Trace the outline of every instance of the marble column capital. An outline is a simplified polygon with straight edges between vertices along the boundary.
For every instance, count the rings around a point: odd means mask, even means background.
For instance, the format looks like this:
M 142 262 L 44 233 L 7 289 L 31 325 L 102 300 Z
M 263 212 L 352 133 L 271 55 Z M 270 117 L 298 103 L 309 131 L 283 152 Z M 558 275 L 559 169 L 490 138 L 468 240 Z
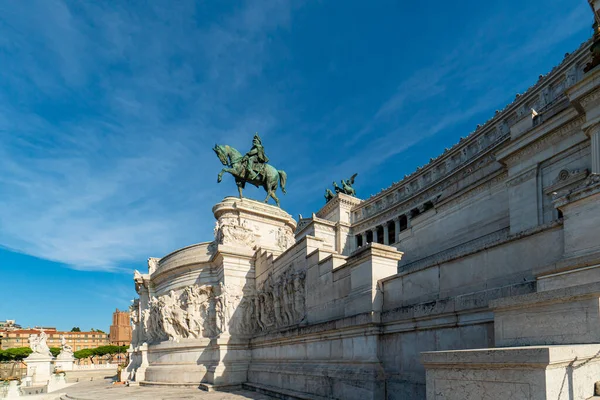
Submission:
M 582 129 L 587 136 L 590 137 L 599 133 L 600 133 L 600 118 L 596 118 L 596 119 L 589 121 L 582 125 Z

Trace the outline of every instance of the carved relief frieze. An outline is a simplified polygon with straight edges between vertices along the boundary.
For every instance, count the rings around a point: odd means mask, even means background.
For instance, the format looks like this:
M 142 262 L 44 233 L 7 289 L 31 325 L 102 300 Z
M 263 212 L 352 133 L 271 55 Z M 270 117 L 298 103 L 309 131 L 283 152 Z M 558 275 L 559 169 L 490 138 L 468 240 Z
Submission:
M 248 301 L 248 308 L 252 308 L 252 314 L 255 315 L 256 326 L 247 326 L 246 329 L 256 328 L 256 331 L 263 332 L 301 323 L 306 318 L 305 299 L 305 272 L 294 273 L 288 270 L 276 279 L 270 274 L 269 276 L 257 291 L 253 301 Z
M 190 338 L 211 337 L 216 334 L 214 313 L 215 307 L 215 299 L 212 286 L 191 285 L 179 292 L 172 290 L 167 294 L 158 297 L 152 296 L 147 309 L 142 309 L 140 318 L 143 328 L 143 338 L 149 343 L 156 343 L 164 340 L 175 341 Z
M 293 233 L 287 225 L 286 227 L 280 227 L 275 230 L 270 231 L 275 234 L 275 241 L 277 245 L 283 252 L 293 245 L 295 241 Z
M 215 235 L 215 242 L 223 245 L 242 246 L 253 247 L 256 243 L 256 237 L 253 230 L 248 225 L 248 221 L 245 219 L 240 219 L 233 217 L 229 217 L 227 218 L 222 218 L 217 221 L 214 231 Z

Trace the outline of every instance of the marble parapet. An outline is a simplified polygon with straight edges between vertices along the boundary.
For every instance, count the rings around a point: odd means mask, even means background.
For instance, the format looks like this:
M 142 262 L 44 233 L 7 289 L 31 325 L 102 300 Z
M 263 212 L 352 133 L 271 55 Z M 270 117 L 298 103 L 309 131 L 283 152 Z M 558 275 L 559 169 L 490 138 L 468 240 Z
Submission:
M 497 346 L 512 346 L 581 343 L 600 343 L 600 281 L 588 284 L 568 287 L 494 300 L 490 302 L 490 307 L 494 310 L 495 328 L 495 341 Z
M 588 345 L 513 347 L 498 349 L 487 349 L 428 352 L 422 353 L 421 360 L 426 369 L 427 393 L 427 400 L 443 399 L 452 400 L 477 399 L 530 400 L 552 400 L 564 398 L 577 399 L 587 399 L 594 395 L 594 385 L 600 372 L 600 344 Z

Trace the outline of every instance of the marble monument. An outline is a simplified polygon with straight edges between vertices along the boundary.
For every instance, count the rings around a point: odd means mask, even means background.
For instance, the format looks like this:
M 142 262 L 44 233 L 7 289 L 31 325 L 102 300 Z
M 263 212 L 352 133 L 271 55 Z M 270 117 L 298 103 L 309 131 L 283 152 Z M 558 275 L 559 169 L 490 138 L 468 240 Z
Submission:
M 588 398 L 594 395 L 595 382 L 600 380 L 600 139 L 600 70 L 594 66 L 593 37 L 573 52 L 514 101 L 423 167 L 373 196 L 362 199 L 341 192 L 327 196 L 327 203 L 309 217 L 296 221 L 281 208 L 245 198 L 228 197 L 214 206 L 214 238 L 148 261 L 147 271 L 134 273 L 137 298 L 132 305 L 133 340 L 130 351 L 129 380 L 144 385 L 187 385 L 212 390 L 240 387 L 301 398 L 368 399 L 533 399 Z M 263 166 L 253 165 L 250 172 L 232 171 L 225 147 L 215 147 L 215 152 L 236 177 L 240 194 L 244 175 L 258 182 Z M 595 15 L 600 3 L 590 0 Z M 266 193 L 277 188 L 274 180 Z

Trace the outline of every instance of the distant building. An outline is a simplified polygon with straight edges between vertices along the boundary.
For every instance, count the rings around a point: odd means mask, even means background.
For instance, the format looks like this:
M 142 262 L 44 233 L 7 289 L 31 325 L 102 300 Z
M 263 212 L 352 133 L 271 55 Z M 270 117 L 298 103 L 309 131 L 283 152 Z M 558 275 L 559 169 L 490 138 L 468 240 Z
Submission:
M 21 329 L 21 327 L 18 323 L 17 325 L 15 320 L 10 320 L 6 319 L 8 320 L 0 320 L 0 331 L 7 330 Z
M 130 313 L 125 311 L 119 311 L 117 308 L 113 315 L 113 322 L 110 328 L 110 334 L 109 338 L 112 345 L 117 345 L 121 346 L 130 344 L 132 336 L 132 330 L 130 322 Z
M 58 331 L 54 328 L 44 328 L 44 332 L 48 335 L 47 344 L 50 347 L 61 348 L 61 335 L 64 335 L 68 344 L 72 347 L 74 351 L 108 345 L 109 343 L 108 334 L 99 332 L 70 332 Z M 29 347 L 29 343 L 28 339 L 31 334 L 41 334 L 41 329 L 16 329 L 18 330 L 6 331 L 0 342 L 0 349 L 5 350 L 5 349 L 21 347 Z

